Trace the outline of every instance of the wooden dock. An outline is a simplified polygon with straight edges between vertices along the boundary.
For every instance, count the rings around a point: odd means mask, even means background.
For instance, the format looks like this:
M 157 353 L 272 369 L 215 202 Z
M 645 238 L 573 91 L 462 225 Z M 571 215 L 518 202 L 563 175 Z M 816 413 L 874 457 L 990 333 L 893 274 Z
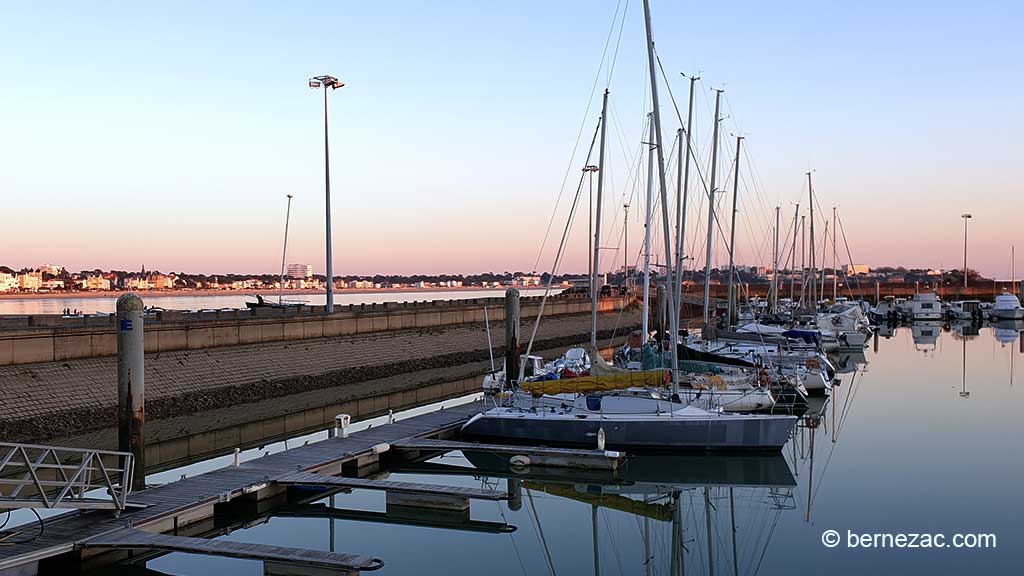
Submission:
M 151 535 L 170 533 L 213 516 L 215 506 L 239 498 L 262 498 L 281 493 L 287 486 L 274 484 L 299 472 L 333 475 L 376 463 L 383 445 L 391 445 L 417 438 L 446 436 L 452 434 L 481 407 L 479 403 L 472 403 L 411 417 L 389 424 L 291 449 L 160 486 L 131 494 L 129 500 L 146 508 L 126 512 L 117 517 L 107 511 L 75 511 L 45 520 L 41 535 L 32 539 L 37 530 L 35 525 L 24 525 L 13 541 L 29 540 L 23 543 L 0 547 L 0 574 L 17 567 L 20 573 L 31 574 L 33 566 L 43 568 L 50 562 L 67 562 L 69 557 L 85 558 L 92 547 L 130 543 L 118 541 L 128 528 Z M 175 546 L 185 546 L 187 542 L 179 540 Z M 370 556 L 349 555 L 352 559 Z

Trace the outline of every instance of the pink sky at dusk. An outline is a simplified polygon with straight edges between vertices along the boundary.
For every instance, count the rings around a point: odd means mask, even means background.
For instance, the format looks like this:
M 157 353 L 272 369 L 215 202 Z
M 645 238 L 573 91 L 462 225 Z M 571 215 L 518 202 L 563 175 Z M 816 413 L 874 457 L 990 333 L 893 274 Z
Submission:
M 335 274 L 471 273 L 532 270 L 567 167 L 570 176 L 538 271 L 548 271 L 583 158 L 568 162 L 582 121 L 584 152 L 600 108 L 600 90 L 590 93 L 616 3 L 594 6 L 491 5 L 485 10 L 441 6 L 394 11 L 383 5 L 321 5 L 304 12 L 211 8 L 198 20 L 186 8 L 82 9 L 9 8 L 0 22 L 0 49 L 20 57 L 0 61 L 6 89 L 0 93 L 0 202 L 3 218 L 0 264 L 16 268 L 56 263 L 75 271 L 95 268 L 201 272 L 274 273 L 279 266 L 286 193 L 295 194 L 288 261 L 307 263 L 324 272 L 322 96 L 305 87 L 309 75 L 333 72 L 348 84 L 330 95 Z M 970 265 L 989 277 L 1009 278 L 1011 245 L 1023 246 L 1024 186 L 1017 174 L 1022 127 L 1019 15 L 942 4 L 925 9 L 886 5 L 883 20 L 876 5 L 746 6 L 725 27 L 674 32 L 665 22 L 716 18 L 714 6 L 654 4 L 657 48 L 685 114 L 686 81 L 678 72 L 701 71 L 693 133 L 706 171 L 711 127 L 712 87 L 726 89 L 721 172 L 728 175 L 734 134 L 745 135 L 736 253 L 739 264 L 768 264 L 772 208 L 781 205 L 784 234 L 796 200 L 806 209 L 805 171 L 813 167 L 818 202 L 825 212 L 838 205 L 856 264 L 960 269 L 963 256 L 962 212 L 971 212 Z M 634 257 L 642 243 L 641 184 L 634 176 L 648 103 L 642 21 L 632 4 L 610 88 L 612 93 L 605 245 L 618 244 L 622 203 L 631 199 L 629 246 Z M 562 272 L 586 271 L 586 220 L 578 216 Z M 662 81 L 665 139 L 676 133 L 675 111 Z M 701 237 L 707 214 L 691 204 L 689 240 Z M 621 267 L 622 253 L 608 250 L 602 268 Z M 346 33 L 335 35 L 317 23 L 336 20 Z M 687 250 L 701 254 L 690 265 L 704 265 L 700 242 Z M 714 262 L 725 265 L 725 251 L 718 243 Z M 722 205 L 721 226 L 727 228 L 728 206 Z

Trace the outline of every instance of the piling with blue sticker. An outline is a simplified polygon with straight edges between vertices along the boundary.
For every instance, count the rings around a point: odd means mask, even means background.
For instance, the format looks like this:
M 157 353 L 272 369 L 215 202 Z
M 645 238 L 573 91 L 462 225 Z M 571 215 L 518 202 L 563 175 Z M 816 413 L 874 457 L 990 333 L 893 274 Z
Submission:
M 117 338 L 118 425 L 119 451 L 130 452 L 134 458 L 134 473 L 131 480 L 131 490 L 141 490 L 145 488 L 145 445 L 144 440 L 145 398 L 144 347 L 143 320 L 144 306 L 142 299 L 132 292 L 119 297 L 116 303 L 116 316 L 118 329 Z

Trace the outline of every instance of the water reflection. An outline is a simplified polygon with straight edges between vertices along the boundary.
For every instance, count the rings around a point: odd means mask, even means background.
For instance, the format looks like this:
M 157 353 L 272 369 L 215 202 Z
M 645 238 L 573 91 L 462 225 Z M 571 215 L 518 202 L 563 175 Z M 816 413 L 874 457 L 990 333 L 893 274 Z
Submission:
M 889 327 L 865 353 L 835 357 L 839 379 L 830 398 L 812 398 L 783 453 L 771 455 L 635 455 L 617 472 L 513 468 L 506 459 L 483 453 L 454 453 L 389 469 L 389 479 L 502 490 L 511 496 L 507 502 L 474 501 L 468 512 L 442 512 L 393 506 L 382 494 L 357 489 L 349 493 L 293 492 L 289 500 L 267 510 L 232 511 L 210 535 L 228 539 L 365 554 L 385 559 L 384 574 L 588 575 L 593 574 L 786 574 L 815 572 L 826 565 L 830 574 L 964 572 L 980 564 L 997 573 L 1017 571 L 1014 543 L 1022 537 L 1018 491 L 1024 479 L 1024 464 L 1015 456 L 1024 425 L 1018 415 L 1023 407 L 1012 386 L 1021 327 L 950 325 L 924 337 L 921 326 Z M 827 529 L 861 532 L 993 532 L 1006 544 L 995 550 L 947 551 L 872 551 L 822 547 L 820 534 Z M 231 576 L 264 574 L 259 563 L 171 554 L 142 561 L 150 569 L 170 574 Z M 1017 335 L 1007 345 L 996 331 L 1004 329 Z M 920 353 L 921 337 L 930 339 L 928 356 Z
M 1014 344 L 1018 339 L 1022 330 L 1024 330 L 1024 320 L 1005 320 L 992 324 L 995 339 L 1002 345 L 1007 346 Z
M 934 321 L 914 321 L 910 327 L 915 349 L 927 355 L 933 352 L 937 349 L 939 338 L 942 328 L 942 321 L 932 320 Z

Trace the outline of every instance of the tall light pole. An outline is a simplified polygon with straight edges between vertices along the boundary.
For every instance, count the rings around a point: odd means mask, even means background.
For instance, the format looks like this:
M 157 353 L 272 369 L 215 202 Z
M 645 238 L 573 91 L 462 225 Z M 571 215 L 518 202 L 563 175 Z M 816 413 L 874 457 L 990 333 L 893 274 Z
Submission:
M 325 312 L 333 313 L 333 294 L 334 290 L 333 279 L 331 216 L 329 154 L 327 92 L 328 87 L 334 90 L 345 85 L 334 76 L 323 75 L 310 78 L 308 84 L 311 89 L 318 89 L 322 87 L 324 91 L 324 131 L 325 153 L 325 192 L 326 214 L 326 273 L 327 287 Z
M 972 218 L 972 214 L 969 213 L 965 213 L 960 216 L 964 221 L 964 265 L 963 270 L 964 288 L 968 288 L 968 266 L 967 257 L 968 251 L 967 247 L 968 239 L 968 220 Z

